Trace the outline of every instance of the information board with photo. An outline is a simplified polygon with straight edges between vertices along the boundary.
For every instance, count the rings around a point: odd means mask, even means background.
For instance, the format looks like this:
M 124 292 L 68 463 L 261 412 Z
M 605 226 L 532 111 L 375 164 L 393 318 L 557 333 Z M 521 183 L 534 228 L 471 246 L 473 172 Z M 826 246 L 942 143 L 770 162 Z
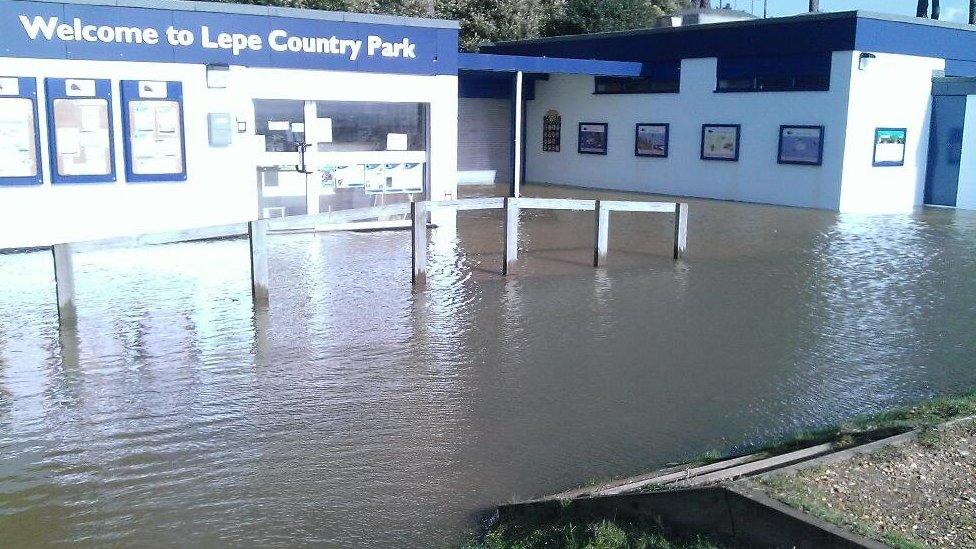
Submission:
M 907 135 L 907 129 L 903 128 L 877 128 L 875 132 L 873 166 L 904 166 Z
M 638 123 L 636 126 L 635 137 L 635 156 L 648 157 L 656 157 L 663 158 L 668 156 L 669 138 L 669 124 L 653 124 L 649 123 L 645 124 Z
M 780 127 L 778 163 L 783 164 L 792 164 L 818 166 L 822 164 L 824 126 L 793 126 L 785 125 Z
M 706 124 L 702 127 L 701 160 L 738 161 L 739 155 L 740 125 Z
M 607 137 L 608 123 L 579 123 L 578 150 L 579 154 L 598 154 L 603 155 L 607 154 Z

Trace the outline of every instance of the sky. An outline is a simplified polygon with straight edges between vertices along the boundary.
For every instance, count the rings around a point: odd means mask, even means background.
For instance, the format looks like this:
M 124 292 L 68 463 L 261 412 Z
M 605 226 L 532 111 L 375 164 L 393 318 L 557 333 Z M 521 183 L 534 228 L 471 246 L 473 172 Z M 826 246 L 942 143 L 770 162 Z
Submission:
M 915 16 L 917 0 L 820 0 L 821 11 L 845 11 L 855 9 Z M 769 16 L 795 15 L 806 11 L 808 7 L 808 0 L 766 0 Z M 941 0 L 941 20 L 965 23 L 968 18 L 968 0 Z M 764 0 L 712 0 L 712 6 L 731 4 L 733 8 L 749 11 L 757 15 L 762 16 Z

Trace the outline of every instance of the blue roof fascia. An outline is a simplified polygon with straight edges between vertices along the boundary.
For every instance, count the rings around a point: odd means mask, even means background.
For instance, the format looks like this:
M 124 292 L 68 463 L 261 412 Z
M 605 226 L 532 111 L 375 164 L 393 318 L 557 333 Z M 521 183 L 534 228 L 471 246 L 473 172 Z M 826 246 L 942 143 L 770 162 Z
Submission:
M 681 27 L 659 28 L 502 42 L 483 46 L 481 51 L 485 53 L 557 57 L 598 57 L 605 60 L 652 62 L 693 58 L 769 55 L 786 55 L 840 51 L 849 51 L 854 49 L 858 12 L 823 13 L 781 18 L 695 25 Z
M 976 61 L 976 27 L 953 24 L 934 24 L 924 20 L 896 20 L 889 18 L 862 17 L 858 19 L 855 47 L 858 51 L 876 52 L 965 61 Z
M 644 64 L 639 62 L 611 61 L 588 59 L 581 59 L 474 53 L 459 53 L 459 69 L 464 70 L 504 72 L 516 72 L 546 74 L 579 74 L 599 76 L 641 76 L 644 72 Z

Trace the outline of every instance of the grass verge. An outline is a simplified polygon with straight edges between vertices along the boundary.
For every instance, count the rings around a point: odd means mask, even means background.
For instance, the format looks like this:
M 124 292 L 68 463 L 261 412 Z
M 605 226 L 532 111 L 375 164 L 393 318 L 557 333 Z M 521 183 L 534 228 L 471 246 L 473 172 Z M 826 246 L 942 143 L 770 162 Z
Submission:
M 567 519 L 543 523 L 510 520 L 498 523 L 488 531 L 482 539 L 474 540 L 463 546 L 464 549 L 654 549 L 716 549 L 720 547 L 703 536 L 690 539 L 675 539 L 664 534 L 659 525 L 646 521 L 628 521 L 599 519 L 588 522 Z

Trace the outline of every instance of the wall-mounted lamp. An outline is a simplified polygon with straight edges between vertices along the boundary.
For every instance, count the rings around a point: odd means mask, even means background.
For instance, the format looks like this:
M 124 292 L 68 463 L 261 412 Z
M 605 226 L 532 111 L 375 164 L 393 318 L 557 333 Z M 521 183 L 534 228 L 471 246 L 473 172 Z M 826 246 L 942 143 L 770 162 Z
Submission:
M 229 66 L 221 64 L 208 64 L 206 67 L 206 73 L 207 87 L 211 89 L 222 89 L 227 88 L 229 77 Z
M 871 53 L 861 53 L 859 59 L 859 70 L 863 71 L 867 69 L 872 62 L 876 59 L 876 55 Z

